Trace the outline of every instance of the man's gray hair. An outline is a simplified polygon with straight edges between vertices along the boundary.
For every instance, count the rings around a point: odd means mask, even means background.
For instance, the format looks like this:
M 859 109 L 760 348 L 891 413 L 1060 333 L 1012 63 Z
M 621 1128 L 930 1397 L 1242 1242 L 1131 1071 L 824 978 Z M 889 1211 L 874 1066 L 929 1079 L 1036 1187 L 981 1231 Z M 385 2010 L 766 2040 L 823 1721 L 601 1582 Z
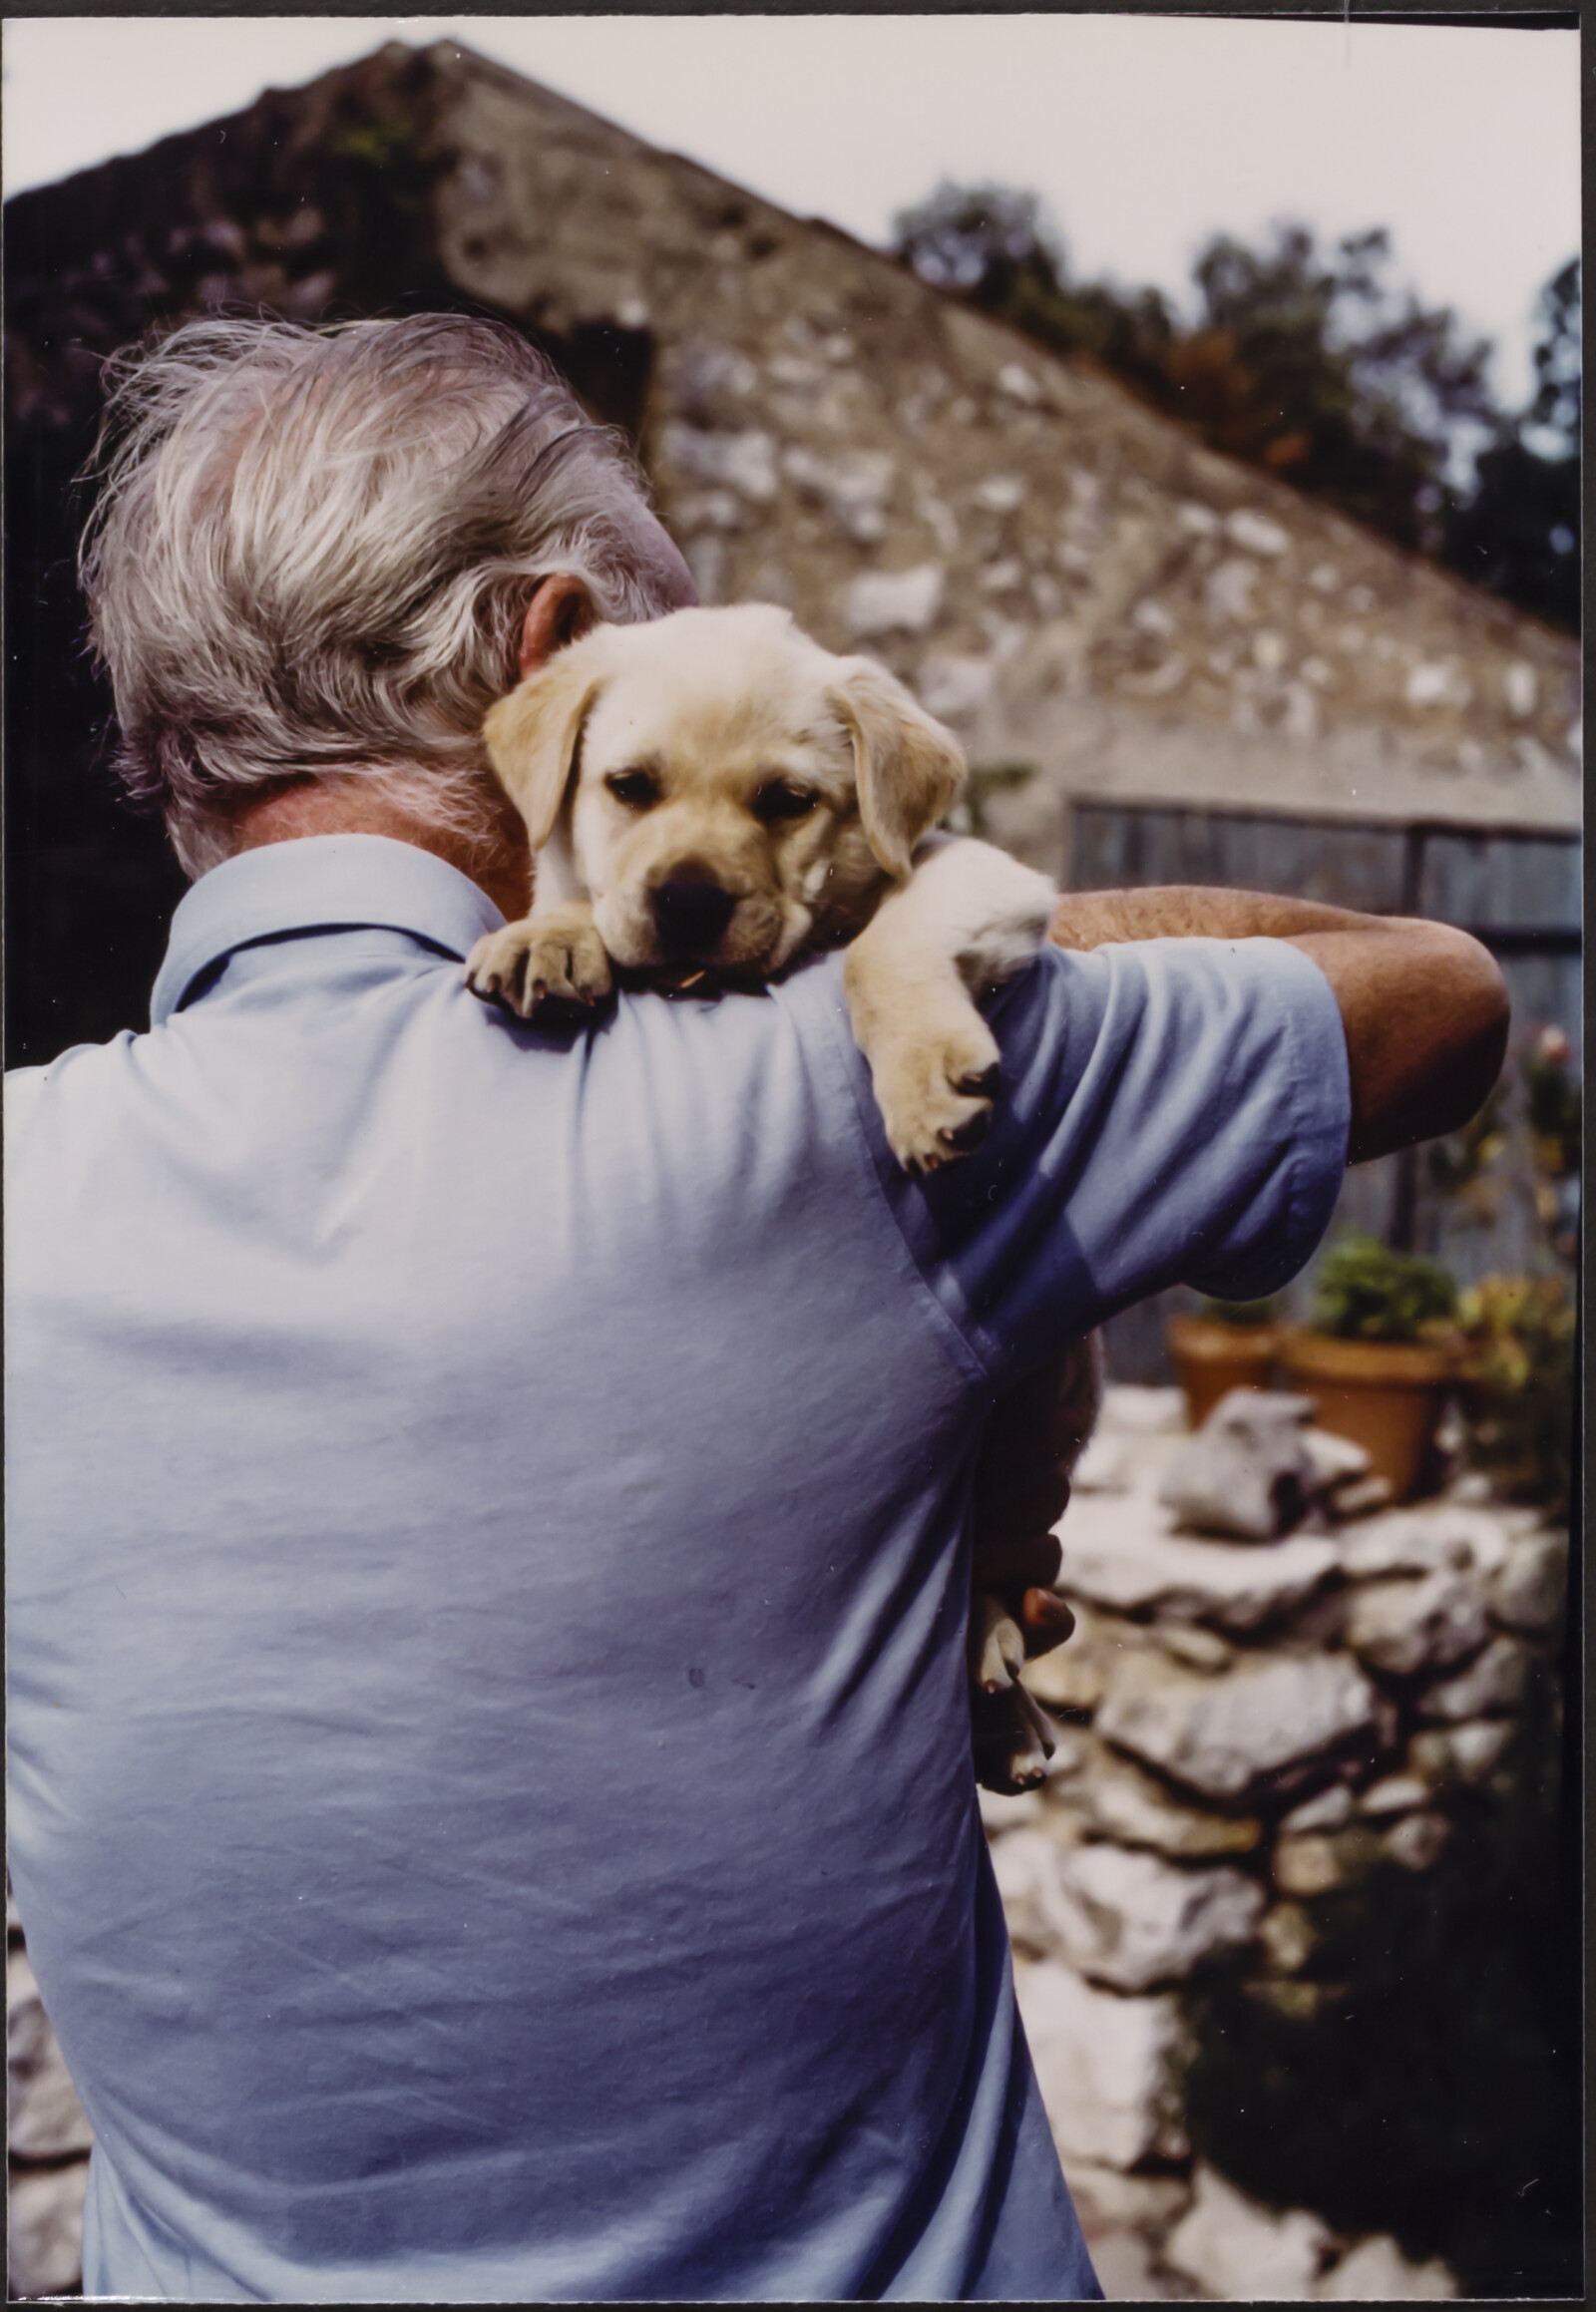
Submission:
M 673 606 L 659 534 L 647 516 L 647 486 L 619 434 L 591 422 L 554 368 L 513 329 L 484 319 L 432 314 L 314 328 L 263 320 L 201 319 L 112 361 L 106 417 L 89 473 L 100 485 L 81 557 L 94 642 L 110 673 L 122 738 L 117 766 L 130 792 L 161 807 L 182 865 L 197 876 L 229 854 L 239 805 L 308 776 L 369 782 L 485 857 L 504 810 L 478 734 L 487 708 L 516 683 L 519 634 L 534 582 L 557 570 L 581 575 L 601 619 L 631 623 Z

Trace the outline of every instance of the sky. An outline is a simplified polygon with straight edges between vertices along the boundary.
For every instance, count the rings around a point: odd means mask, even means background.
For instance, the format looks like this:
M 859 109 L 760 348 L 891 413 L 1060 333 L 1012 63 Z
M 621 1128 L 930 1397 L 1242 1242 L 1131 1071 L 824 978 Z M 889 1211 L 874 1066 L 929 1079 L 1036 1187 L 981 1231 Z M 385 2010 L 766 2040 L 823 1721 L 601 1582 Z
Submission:
M 4 192 L 51 181 L 246 105 L 267 86 L 291 87 L 390 40 L 457 39 L 801 215 L 820 214 L 874 245 L 889 239 L 894 211 L 924 197 L 941 179 L 999 182 L 1037 192 L 1062 231 L 1072 272 L 1189 295 L 1190 258 L 1214 229 L 1259 239 L 1274 218 L 1295 217 L 1331 236 L 1381 223 L 1393 229 L 1396 277 L 1498 344 L 1494 389 L 1506 407 L 1528 398 L 1533 307 L 1541 285 L 1579 245 L 1578 40 L 1574 32 L 1076 14 L 1026 16 L 29 18 L 4 25 Z

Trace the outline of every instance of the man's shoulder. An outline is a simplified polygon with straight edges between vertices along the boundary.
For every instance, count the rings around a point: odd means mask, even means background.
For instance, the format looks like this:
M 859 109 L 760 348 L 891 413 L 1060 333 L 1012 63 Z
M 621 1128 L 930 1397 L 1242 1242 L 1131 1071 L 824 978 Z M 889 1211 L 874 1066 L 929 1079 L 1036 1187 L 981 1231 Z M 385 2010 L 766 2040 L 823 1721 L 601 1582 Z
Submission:
M 22 1136 L 35 1113 L 49 1074 L 47 1067 L 36 1065 L 6 1070 L 0 1095 L 0 1118 L 3 1122 L 6 1157 L 9 1161 L 20 1145 Z
M 31 1120 L 54 1087 L 58 1087 L 68 1070 L 80 1066 L 84 1060 L 115 1049 L 115 1045 L 80 1044 L 70 1047 L 49 1061 L 9 1068 L 3 1075 L 3 1092 L 0 1096 L 7 1142 Z
M 71 1046 L 47 1061 L 5 1070 L 0 1106 L 9 1184 L 16 1186 L 20 1167 L 50 1115 L 65 1113 L 79 1119 L 107 1114 L 103 1106 L 127 1080 L 130 1054 L 149 1038 L 125 1029 L 103 1044 L 83 1043 Z

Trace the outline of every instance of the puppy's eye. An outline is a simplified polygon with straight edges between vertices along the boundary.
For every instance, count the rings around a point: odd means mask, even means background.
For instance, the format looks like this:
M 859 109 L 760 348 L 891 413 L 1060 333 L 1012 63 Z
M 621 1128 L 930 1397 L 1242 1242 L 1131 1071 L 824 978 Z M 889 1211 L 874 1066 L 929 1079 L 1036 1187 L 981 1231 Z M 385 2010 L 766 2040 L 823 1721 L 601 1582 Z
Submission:
M 808 815 L 817 805 L 819 798 L 817 791 L 797 786 L 784 781 L 775 781 L 760 789 L 754 797 L 752 807 L 754 815 L 761 823 L 769 825 L 798 820 Z
M 608 773 L 603 783 L 616 800 L 629 808 L 645 810 L 658 800 L 659 790 L 657 781 L 650 773 L 636 768 Z

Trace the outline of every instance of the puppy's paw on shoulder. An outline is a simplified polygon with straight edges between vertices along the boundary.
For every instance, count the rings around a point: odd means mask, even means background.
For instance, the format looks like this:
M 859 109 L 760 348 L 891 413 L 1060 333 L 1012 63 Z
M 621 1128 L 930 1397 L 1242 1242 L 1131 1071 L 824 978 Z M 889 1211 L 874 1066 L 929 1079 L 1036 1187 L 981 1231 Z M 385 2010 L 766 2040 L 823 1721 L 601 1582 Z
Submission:
M 556 914 L 540 919 L 527 919 L 485 936 L 474 946 L 466 965 L 467 984 L 476 995 L 527 1018 L 573 1006 L 589 1009 L 609 993 L 612 981 L 608 955 L 589 916 Z
M 911 1172 L 928 1174 L 979 1145 L 985 1137 L 1000 1080 L 1000 1054 L 995 1036 L 972 1004 L 952 1003 L 943 1019 L 872 1036 L 866 1052 L 890 1147 L 900 1163 Z

